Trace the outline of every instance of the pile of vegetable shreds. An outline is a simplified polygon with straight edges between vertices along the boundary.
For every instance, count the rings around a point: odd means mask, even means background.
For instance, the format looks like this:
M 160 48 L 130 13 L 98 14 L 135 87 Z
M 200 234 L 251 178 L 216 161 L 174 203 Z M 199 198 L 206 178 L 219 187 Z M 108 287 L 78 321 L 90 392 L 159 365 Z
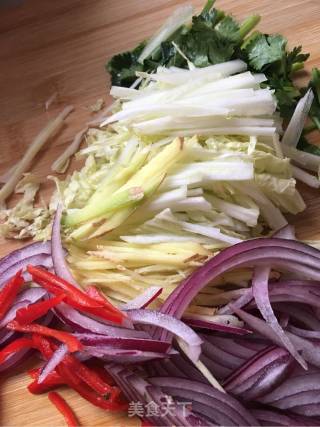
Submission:
M 36 394 L 49 392 L 48 397 L 62 413 L 69 426 L 79 425 L 74 414 L 62 397 L 53 390 L 66 384 L 95 406 L 111 411 L 123 410 L 140 405 L 139 416 L 153 426 L 187 426 L 232 425 L 245 426 L 268 425 L 320 425 L 319 379 L 320 375 L 320 317 L 320 251 L 295 240 L 292 229 L 288 226 L 280 230 L 272 238 L 258 238 L 239 243 L 222 251 L 189 276 L 167 299 L 159 312 L 145 308 L 161 293 L 161 288 L 153 288 L 119 309 L 112 305 L 95 286 L 89 286 L 85 292 L 77 286 L 65 263 L 60 234 L 61 208 L 58 208 L 54 222 L 51 242 L 31 244 L 8 255 L 0 261 L 0 318 L 1 330 L 0 371 L 5 372 L 22 363 L 35 351 L 44 362 L 40 368 L 32 369 L 29 373 L 33 380 L 28 387 L 30 392 Z M 221 291 L 219 297 L 229 303 L 220 307 L 218 314 L 210 319 L 183 315 L 196 294 L 215 278 L 228 272 L 245 266 L 250 267 L 252 274 L 252 286 L 240 291 Z M 168 412 L 157 412 L 165 402 L 172 409 Z M 271 271 L 277 271 L 277 279 L 271 278 Z M 183 401 L 191 403 L 182 408 Z
M 210 0 L 200 15 L 193 18 L 191 27 L 184 26 L 193 10 L 187 7 L 175 14 L 155 37 L 132 52 L 114 58 L 109 66 L 114 82 L 113 95 L 121 101 L 121 108 L 102 123 L 114 125 L 107 137 L 116 145 L 126 141 L 116 162 L 108 152 L 110 165 L 94 171 L 98 183 L 75 208 L 69 206 L 63 219 L 61 204 L 56 208 L 50 241 L 28 245 L 0 259 L 0 372 L 10 372 L 35 353 L 41 360 L 42 366 L 28 371 L 32 380 L 27 389 L 34 394 L 46 393 L 70 426 L 80 425 L 67 402 L 54 390 L 66 384 L 95 406 L 110 411 L 127 411 L 153 426 L 235 426 L 277 425 L 281 426 L 320 425 L 320 250 L 295 240 L 293 229 L 287 226 L 282 211 L 299 212 L 304 206 L 292 177 L 318 188 L 318 179 L 302 169 L 318 171 L 320 161 L 311 153 L 302 153 L 296 147 L 315 152 L 301 135 L 308 114 L 312 121 L 303 135 L 319 126 L 319 71 L 314 69 L 309 90 L 298 91 L 291 80 L 292 73 L 300 69 L 307 57 L 299 47 L 286 54 L 286 41 L 280 36 L 248 34 L 258 22 L 258 17 L 251 17 L 240 26 L 230 17 L 213 8 Z M 139 244 L 152 241 L 160 252 L 165 246 L 169 252 L 162 257 L 168 262 L 173 255 L 170 239 L 179 237 L 181 243 L 190 240 L 200 251 L 183 281 L 172 286 L 150 286 L 146 279 L 133 300 L 112 294 L 110 300 L 90 281 L 99 282 L 90 271 L 98 260 L 89 260 L 85 290 L 79 287 L 77 269 L 69 272 L 62 243 L 61 221 L 73 239 L 78 240 L 77 247 L 68 247 L 74 260 L 83 267 L 81 249 L 87 244 L 95 249 L 90 255 L 105 257 L 114 269 L 115 260 L 109 252 L 120 253 L 124 245 L 105 236 L 119 226 L 121 240 L 137 246 L 130 248 L 146 256 L 148 248 L 140 252 Z M 13 178 L 0 194 L 6 198 L 40 146 L 59 127 L 71 108 L 67 108 L 43 135 L 13 173 Z M 137 204 L 146 196 L 153 196 L 143 208 L 146 222 L 130 228 L 126 236 L 120 232 L 124 221 L 137 215 Z M 284 118 L 292 117 L 280 143 L 273 137 L 282 126 L 276 108 Z M 161 296 L 163 302 L 157 311 L 147 308 Z M 242 286 L 235 287 L 228 278 L 240 275 Z M 141 272 L 131 271 L 130 280 L 140 282 Z M 260 237 L 264 227 L 274 231 L 272 237 Z M 138 75 L 140 88 L 123 88 L 135 82 Z M 291 165 L 282 157 L 282 150 L 296 165 Z M 241 184 L 247 196 L 235 194 Z M 235 198 L 238 204 L 225 200 L 226 194 Z M 102 235 L 106 240 L 83 242 Z M 28 189 L 25 197 L 34 197 L 33 189 Z M 222 279 L 225 286 L 221 289 L 215 285 Z M 100 147 L 89 148 L 101 156 Z M 189 308 L 198 299 L 201 307 Z M 181 251 L 187 253 L 187 245 L 180 244 Z M 213 182 L 229 180 L 230 185 Z M 151 234 L 152 227 L 163 231 Z M 160 185 L 164 193 L 155 193 Z M 211 134 L 223 136 L 212 140 Z M 211 212 L 213 205 L 219 212 Z

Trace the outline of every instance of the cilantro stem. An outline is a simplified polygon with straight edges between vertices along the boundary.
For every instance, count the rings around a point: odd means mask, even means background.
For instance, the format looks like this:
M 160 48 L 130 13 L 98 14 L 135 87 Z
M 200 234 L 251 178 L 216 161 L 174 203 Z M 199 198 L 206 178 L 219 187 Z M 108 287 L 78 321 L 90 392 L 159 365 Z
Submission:
M 298 63 L 294 63 L 291 68 L 291 73 L 294 73 L 304 68 L 304 63 L 302 62 L 296 62 Z
M 244 20 L 244 21 L 241 25 L 239 30 L 239 34 L 242 41 L 249 33 L 260 21 L 261 17 L 258 15 L 253 15 Z

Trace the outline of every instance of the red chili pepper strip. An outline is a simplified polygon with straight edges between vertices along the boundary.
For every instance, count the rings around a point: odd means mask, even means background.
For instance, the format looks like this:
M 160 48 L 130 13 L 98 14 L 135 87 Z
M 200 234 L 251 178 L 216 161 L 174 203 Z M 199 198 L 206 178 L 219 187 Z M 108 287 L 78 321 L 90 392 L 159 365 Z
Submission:
M 105 397 L 108 397 L 114 394 L 114 388 L 102 380 L 100 376 L 96 372 L 89 368 L 71 355 L 66 355 L 63 362 L 84 382 L 88 385 L 95 391 Z
M 30 305 L 26 307 L 23 307 L 17 310 L 16 317 L 17 322 L 22 325 L 29 324 L 41 317 L 45 315 L 51 309 L 57 305 L 62 302 L 65 297 L 65 294 L 60 294 L 59 296 Z
M 0 364 L 4 362 L 9 356 L 23 349 L 26 349 L 34 347 L 34 345 L 32 339 L 26 338 L 19 338 L 9 344 L 0 351 Z
M 37 280 L 39 279 L 46 282 L 50 285 L 50 284 L 61 289 L 66 292 L 68 296 L 72 296 L 78 303 L 84 306 L 93 307 L 97 308 L 102 306 L 101 304 L 91 298 L 84 292 L 74 286 L 63 279 L 41 268 L 30 265 L 28 265 L 27 270 L 32 275 L 34 280 L 38 283 Z
M 45 359 L 49 360 L 52 356 L 57 347 L 58 346 L 53 346 L 53 344 L 45 337 L 36 333 L 32 333 L 32 340 L 34 344 L 35 348 L 37 348 Z
M 141 421 L 141 426 L 139 427 L 153 427 L 153 423 L 152 425 L 150 422 L 143 419 Z
M 58 410 L 64 417 L 66 422 L 69 427 L 76 427 L 80 425 L 74 413 L 70 407 L 67 403 L 58 393 L 54 392 L 49 392 L 48 396 L 49 400 L 53 403 Z
M 19 270 L 13 278 L 9 280 L 0 292 L 0 320 L 5 316 L 7 312 L 11 307 L 19 291 L 24 283 L 24 280 L 22 276 L 22 270 Z
M 59 374 L 55 371 L 50 372 L 46 378 L 43 382 L 39 384 L 38 381 L 39 376 L 41 371 L 41 368 L 34 370 L 37 371 L 37 372 L 34 378 L 34 381 L 27 386 L 28 390 L 33 394 L 41 394 L 46 392 L 52 389 L 62 385 L 65 385 L 65 383 Z
M 109 302 L 107 307 L 106 299 L 102 302 L 91 297 L 86 293 L 73 286 L 73 285 L 49 272 L 41 268 L 28 265 L 28 271 L 32 276 L 34 281 L 49 291 L 56 295 L 58 295 L 57 288 L 63 290 L 67 295 L 65 300 L 67 304 L 84 312 L 92 314 L 105 320 L 120 324 L 122 324 L 125 317 L 126 319 L 126 314 L 114 307 Z M 108 306 L 111 305 L 112 309 Z
M 45 280 L 41 279 L 36 279 L 37 283 L 49 292 L 57 296 L 65 295 L 64 300 L 67 304 L 76 309 L 85 313 L 93 314 L 94 315 L 110 322 L 118 323 L 122 325 L 124 316 L 121 312 L 117 311 L 110 311 L 101 305 L 99 306 L 95 304 L 101 304 L 96 301 L 95 300 L 92 307 L 84 306 L 76 300 L 71 296 L 61 289 Z
M 119 311 L 119 309 L 109 302 L 105 295 L 97 288 L 93 285 L 90 285 L 86 287 L 86 292 L 90 297 L 94 299 L 98 302 L 101 303 L 107 308 L 118 313 Z M 121 314 L 123 314 L 122 311 Z
M 103 396 L 99 395 L 91 389 L 84 383 L 79 383 L 74 377 L 73 372 L 71 372 L 67 365 L 62 363 L 56 368 L 59 373 L 64 379 L 67 385 L 72 388 L 76 391 L 85 399 L 94 405 L 100 408 L 111 411 L 119 411 L 126 410 L 128 406 L 128 403 L 116 402 L 111 402 L 110 400 L 106 400 Z
M 55 330 L 39 324 L 34 323 L 29 325 L 21 325 L 16 321 L 12 321 L 7 324 L 7 328 L 13 330 L 21 332 L 30 333 L 34 333 L 54 338 L 61 342 L 65 343 L 68 347 L 69 351 L 72 352 L 78 351 L 82 349 L 82 345 L 79 340 L 68 332 Z

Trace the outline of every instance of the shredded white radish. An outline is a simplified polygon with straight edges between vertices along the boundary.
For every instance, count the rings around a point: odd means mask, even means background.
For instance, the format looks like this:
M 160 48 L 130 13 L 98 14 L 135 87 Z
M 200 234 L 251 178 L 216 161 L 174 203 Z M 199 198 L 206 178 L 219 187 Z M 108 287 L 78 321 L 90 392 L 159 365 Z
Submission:
M 58 92 L 53 93 L 46 101 L 45 104 L 45 110 L 48 111 L 50 107 L 56 100 L 58 96 Z
M 294 178 L 295 178 L 300 181 L 303 182 L 310 187 L 316 188 L 320 188 L 320 182 L 318 178 L 313 175 L 312 175 L 296 166 L 293 165 L 291 166 Z
M 68 106 L 54 119 L 50 121 L 48 125 L 43 129 L 40 132 L 29 147 L 25 153 L 24 157 L 20 160 L 10 178 L 2 188 L 0 191 L 0 204 L 4 202 L 12 193 L 16 185 L 24 172 L 28 171 L 35 156 L 49 139 L 54 136 L 63 124 L 66 117 L 74 110 L 74 106 Z
M 194 13 L 194 9 L 192 5 L 183 5 L 175 10 L 171 16 L 167 19 L 155 35 L 150 39 L 138 58 L 138 62 L 141 63 L 149 56 L 150 56 L 155 49 L 164 41 L 168 39 L 174 32 L 184 24 L 189 21 L 190 21 Z
M 288 145 L 292 147 L 296 147 L 300 138 L 314 98 L 314 95 L 311 89 L 309 89 L 302 99 L 300 99 L 297 105 L 282 139 L 282 143 Z
M 86 127 L 76 134 L 72 142 L 67 148 L 54 162 L 51 167 L 52 171 L 59 173 L 65 173 L 68 168 L 70 162 L 70 158 L 78 151 L 83 138 L 87 131 L 88 131 L 88 127 Z

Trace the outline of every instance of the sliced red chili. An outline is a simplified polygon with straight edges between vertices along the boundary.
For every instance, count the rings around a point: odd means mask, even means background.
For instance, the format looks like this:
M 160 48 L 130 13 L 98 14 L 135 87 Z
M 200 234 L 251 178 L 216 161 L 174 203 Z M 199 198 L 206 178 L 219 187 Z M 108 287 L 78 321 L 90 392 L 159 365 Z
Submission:
M 79 383 L 75 377 L 73 372 L 68 368 L 68 366 L 62 363 L 56 369 L 65 380 L 67 385 L 72 388 L 76 391 L 85 399 L 94 405 L 100 408 L 111 411 L 118 411 L 127 410 L 128 404 L 123 402 L 113 401 L 107 400 L 102 396 L 98 394 L 90 388 L 83 382 Z
M 32 336 L 32 340 L 34 344 L 35 348 L 37 348 L 45 359 L 49 360 L 52 356 L 57 347 L 58 346 L 53 346 L 53 343 L 52 343 L 45 337 L 37 333 L 33 333 Z
M 71 355 L 66 355 L 64 359 L 64 363 L 69 366 L 69 369 L 73 370 L 78 377 L 95 391 L 105 397 L 105 398 L 113 396 L 115 392 L 114 388 L 107 383 L 102 380 L 102 379 L 96 372 L 89 368 Z
M 15 276 L 10 279 L 0 291 L 0 321 L 5 316 L 7 312 L 11 307 L 17 295 L 21 288 L 24 283 L 24 280 L 22 276 L 22 269 L 15 274 Z
M 119 312 L 119 309 L 109 302 L 105 295 L 95 286 L 94 285 L 90 285 L 86 287 L 86 292 L 90 297 L 94 299 L 98 302 L 103 304 L 106 308 L 108 308 L 113 311 L 118 312 Z M 122 311 L 121 314 L 123 314 Z
M 34 347 L 34 345 L 32 339 L 22 337 L 17 339 L 9 344 L 0 351 L 0 364 L 4 362 L 9 356 L 22 350 L 22 349 L 26 349 Z
M 23 307 L 17 310 L 16 315 L 16 319 L 18 323 L 22 325 L 29 324 L 45 315 L 48 311 L 56 306 L 63 301 L 66 295 L 62 293 L 59 296 L 30 305 L 26 307 Z
M 16 321 L 12 321 L 7 324 L 7 328 L 13 330 L 21 332 L 30 333 L 34 333 L 54 338 L 64 343 L 68 346 L 69 351 L 72 352 L 78 351 L 82 349 L 82 345 L 79 340 L 68 332 L 55 330 L 39 324 L 34 323 L 29 325 L 21 325 Z
M 41 268 L 32 266 L 28 266 L 28 271 L 36 282 L 50 292 L 56 295 L 60 294 L 59 290 L 63 291 L 66 295 L 65 302 L 71 306 L 79 310 L 96 316 L 102 319 L 116 323 L 121 324 L 126 317 L 127 316 L 115 307 L 105 299 L 103 301 L 94 299 L 86 293 L 75 287 L 73 285 L 49 272 Z
M 76 427 L 80 425 L 74 413 L 70 407 L 62 396 L 55 392 L 49 392 L 48 395 L 49 400 L 53 403 L 58 410 L 64 417 L 66 422 L 69 427 Z

